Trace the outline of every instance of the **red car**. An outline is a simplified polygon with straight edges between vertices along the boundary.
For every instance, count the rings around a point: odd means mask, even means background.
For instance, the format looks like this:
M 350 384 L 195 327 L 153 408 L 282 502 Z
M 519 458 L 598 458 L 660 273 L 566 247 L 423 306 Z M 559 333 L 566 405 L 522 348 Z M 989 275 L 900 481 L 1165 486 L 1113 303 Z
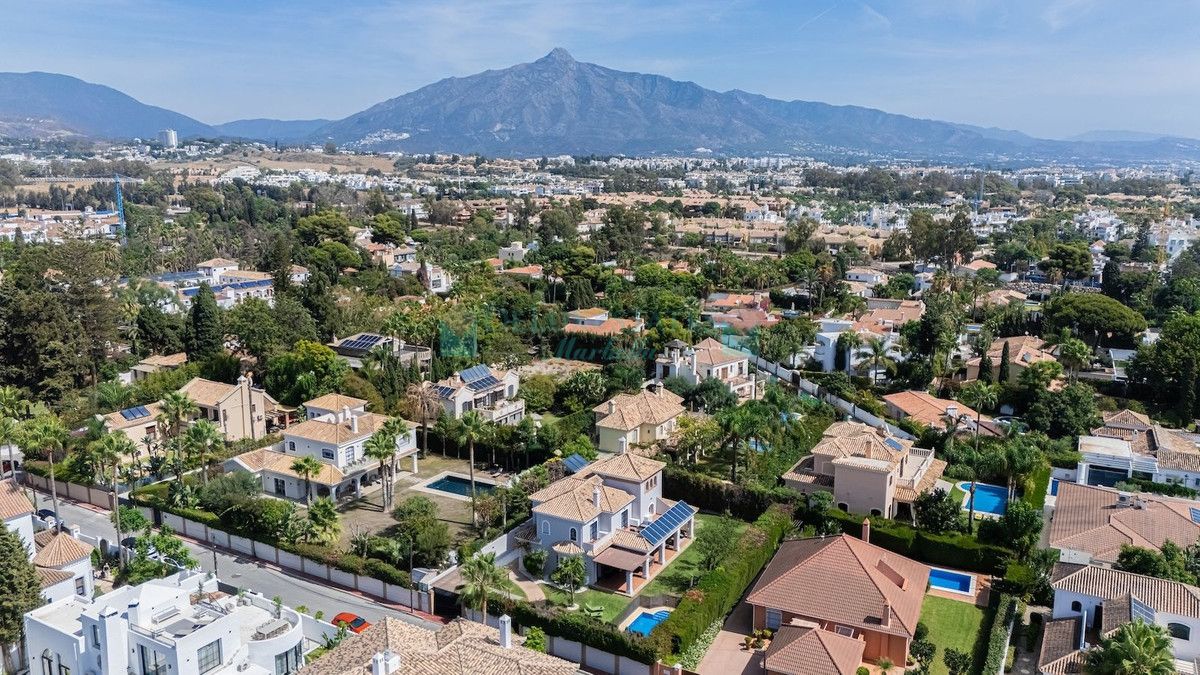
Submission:
M 357 634 L 361 633 L 371 626 L 366 620 L 356 614 L 348 612 L 342 612 L 333 617 L 331 624 L 338 627 L 345 625 L 349 631 Z

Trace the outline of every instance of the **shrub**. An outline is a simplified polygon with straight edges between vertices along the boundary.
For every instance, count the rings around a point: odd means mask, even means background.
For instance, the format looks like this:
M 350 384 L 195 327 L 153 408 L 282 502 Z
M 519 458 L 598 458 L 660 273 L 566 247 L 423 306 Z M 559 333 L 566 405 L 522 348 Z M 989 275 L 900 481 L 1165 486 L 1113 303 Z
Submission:
M 732 515 L 743 520 L 754 520 L 763 514 L 772 505 L 778 503 L 793 503 L 800 497 L 797 492 L 784 487 L 766 488 L 755 485 L 749 487 L 730 483 L 708 476 L 692 472 L 673 464 L 668 464 L 663 473 L 663 495 L 671 499 L 682 500 L 704 511 L 720 513 L 727 511 Z
M 1025 489 L 1022 499 L 1039 510 L 1043 508 L 1051 477 L 1051 467 L 1045 466 L 1040 468 L 1029 477 Z
M 1008 549 L 997 545 L 980 543 L 975 537 L 964 533 L 935 534 L 918 531 L 905 524 L 883 518 L 871 517 L 870 542 L 886 549 L 926 563 L 998 575 L 1002 575 L 1012 554 Z M 842 531 L 853 536 L 861 536 L 863 516 L 830 509 L 829 516 L 841 526 Z
M 982 671 L 986 673 L 998 673 L 1005 662 L 1007 656 L 1008 628 L 1018 613 L 1019 601 L 1016 597 L 1006 594 L 1001 594 L 997 609 L 989 635 L 986 654 Z
M 523 564 L 527 572 L 536 579 L 541 579 L 544 573 L 545 565 L 547 558 L 547 552 L 543 549 L 538 548 L 530 551 L 523 557 Z
M 642 637 L 620 631 L 614 625 L 601 623 L 574 612 L 548 612 L 536 608 L 527 602 L 517 600 L 507 610 L 514 623 L 528 628 L 537 627 L 542 629 L 546 634 L 577 642 L 646 664 L 653 664 L 658 655 L 651 643 Z
M 529 649 L 543 653 L 547 652 L 547 640 L 546 633 L 540 627 L 532 626 L 527 631 L 525 635 L 525 641 L 524 646 Z
M 859 666 L 856 670 L 856 675 L 870 675 L 870 671 L 867 667 L 863 666 Z

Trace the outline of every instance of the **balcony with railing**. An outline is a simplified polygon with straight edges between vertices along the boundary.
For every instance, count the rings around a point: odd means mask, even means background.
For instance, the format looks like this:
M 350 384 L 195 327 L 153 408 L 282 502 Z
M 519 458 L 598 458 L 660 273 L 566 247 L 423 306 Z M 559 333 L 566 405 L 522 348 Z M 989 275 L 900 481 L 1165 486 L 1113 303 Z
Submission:
M 519 400 L 499 399 L 489 405 L 475 408 L 485 420 L 493 422 L 499 422 L 519 414 L 523 414 L 525 406 L 524 400 Z

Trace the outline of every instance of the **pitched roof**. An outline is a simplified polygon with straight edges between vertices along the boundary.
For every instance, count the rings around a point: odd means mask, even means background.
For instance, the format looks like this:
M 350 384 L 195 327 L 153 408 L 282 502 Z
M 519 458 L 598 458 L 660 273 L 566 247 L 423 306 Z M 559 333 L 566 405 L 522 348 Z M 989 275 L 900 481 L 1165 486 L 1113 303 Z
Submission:
M 804 617 L 880 632 L 911 637 L 916 629 L 930 572 L 929 567 L 844 534 L 836 537 L 806 539 L 784 542 L 746 598 L 748 603 L 778 609 Z
M 1055 566 L 1051 586 L 1056 590 L 1091 596 L 1107 600 L 1117 599 L 1130 593 L 1141 602 L 1157 611 L 1200 619 L 1200 588 L 1178 582 L 1098 566 L 1065 566 L 1060 563 Z
M 344 406 L 353 409 L 364 406 L 369 402 L 365 400 L 336 393 L 329 393 L 308 401 L 303 404 L 307 407 L 318 408 L 324 410 L 341 411 Z
M 959 415 L 965 415 L 973 422 L 977 417 L 977 412 L 973 409 L 960 402 L 935 397 L 924 391 L 910 390 L 886 395 L 883 399 L 898 409 L 906 415 L 928 426 L 945 426 L 948 406 L 955 406 Z M 989 416 L 983 416 L 982 420 L 990 420 Z
M 191 380 L 178 390 L 183 393 L 200 406 L 215 407 L 223 400 L 236 390 L 238 386 L 197 377 Z
M 642 330 L 644 324 L 642 320 L 638 319 L 608 318 L 598 324 L 584 324 L 568 323 L 563 328 L 564 333 L 570 334 L 574 333 L 594 335 L 617 335 L 628 329 L 638 332 Z
M 660 387 L 655 394 L 645 389 L 636 394 L 619 394 L 608 401 L 595 407 L 593 411 L 601 416 L 595 426 L 626 431 L 645 425 L 657 425 L 665 423 L 683 413 L 682 398 L 670 391 Z M 614 409 L 609 413 L 611 403 Z
M 34 510 L 27 496 L 16 484 L 13 479 L 0 480 L 0 520 L 8 520 L 25 515 L 32 514 Z
M 103 415 L 104 422 L 106 428 L 113 431 L 156 424 L 157 417 L 162 412 L 161 403 L 157 402 L 145 404 L 147 415 L 131 419 L 127 419 L 122 415 L 122 411 L 116 411 Z
M 353 423 L 350 419 L 338 422 L 333 415 L 324 415 L 295 424 L 284 429 L 281 433 L 286 437 L 293 437 L 336 445 L 340 445 L 371 436 L 382 427 L 389 417 L 368 412 L 356 414 L 353 418 L 357 420 L 357 431 L 352 430 Z
M 74 578 L 74 574 L 70 571 L 41 567 L 36 567 L 35 570 L 38 576 L 41 589 L 46 589 Z
M 203 261 L 197 264 L 197 268 L 208 267 L 220 267 L 237 266 L 239 262 L 224 258 L 215 258 Z
M 662 471 L 666 464 L 661 461 L 651 459 L 632 453 L 623 453 L 614 455 L 595 461 L 583 469 L 581 473 L 612 477 L 617 479 L 638 482 L 646 480 Z
M 141 360 L 139 364 L 151 365 L 161 367 L 176 367 L 188 363 L 187 354 L 184 352 L 164 355 L 151 355 Z
M 585 523 L 595 518 L 601 513 L 616 513 L 633 501 L 634 496 L 622 490 L 604 485 L 601 478 L 597 476 L 581 477 L 577 475 L 566 477 L 529 496 L 531 500 L 539 503 L 531 509 L 535 513 L 548 515 L 577 522 Z M 599 507 L 596 503 L 597 489 L 599 493 Z
M 1152 495 L 1137 495 L 1137 502 L 1121 503 L 1121 493 L 1113 489 L 1081 485 L 1060 480 L 1054 515 L 1049 527 L 1048 542 L 1051 547 L 1087 552 L 1097 561 L 1115 562 L 1123 544 L 1158 550 L 1168 540 L 1186 546 L 1200 538 L 1200 525 L 1191 519 L 1191 509 L 1200 507 L 1200 502 Z
M 1082 673 L 1085 660 L 1083 653 L 1079 649 L 1081 629 L 1081 617 L 1071 617 L 1046 622 L 1038 661 L 1039 672 L 1048 675 L 1065 675 Z
M 301 477 L 290 467 L 297 457 L 263 448 L 247 452 L 231 458 L 247 470 L 256 474 L 264 470 L 297 478 Z M 321 462 L 321 469 L 309 479 L 314 483 L 330 486 L 338 484 L 345 478 L 345 474 L 335 466 L 325 462 Z
M 90 557 L 93 548 L 66 533 L 58 533 L 48 538 L 44 544 L 38 546 L 38 550 L 33 559 L 35 566 L 56 569 L 68 564 Z
M 360 634 L 351 634 L 336 647 L 300 670 L 301 675 L 367 675 L 371 673 L 371 660 L 376 654 L 388 651 L 400 657 L 400 668 L 394 675 L 575 675 L 579 666 L 568 661 L 523 647 L 525 638 L 513 631 L 511 648 L 500 647 L 498 629 L 459 618 L 433 631 L 388 616 Z
M 861 663 L 865 645 L 864 641 L 811 626 L 784 625 L 776 632 L 765 654 L 764 668 L 769 672 L 787 675 L 853 675 Z
M 702 364 L 717 366 L 747 359 L 745 356 L 741 356 L 728 350 L 718 341 L 712 338 L 707 338 L 693 347 L 697 365 Z

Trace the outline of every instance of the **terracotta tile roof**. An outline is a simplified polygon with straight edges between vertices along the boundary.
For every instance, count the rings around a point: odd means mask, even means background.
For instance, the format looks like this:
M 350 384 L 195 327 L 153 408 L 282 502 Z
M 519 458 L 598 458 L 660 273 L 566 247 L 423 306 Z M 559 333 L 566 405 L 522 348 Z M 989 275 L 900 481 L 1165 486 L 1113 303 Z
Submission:
M 674 419 L 685 411 L 682 405 L 682 398 L 664 388 L 660 388 L 656 394 L 644 389 L 637 394 L 619 394 L 608 401 L 597 406 L 592 410 L 600 416 L 595 426 L 627 431 L 646 425 L 659 425 Z M 611 403 L 614 411 L 609 412 Z
M 1147 415 L 1127 409 L 1123 409 L 1119 411 L 1111 411 L 1102 413 L 1102 418 L 1104 422 L 1105 426 L 1125 426 L 1132 429 L 1147 430 L 1153 425 L 1151 418 Z
M 610 318 L 597 325 L 569 323 L 562 328 L 565 334 L 611 335 L 617 335 L 628 329 L 639 333 L 645 324 L 639 319 L 635 320 L 619 318 Z
M 184 393 L 193 401 L 199 405 L 214 407 L 236 390 L 238 386 L 195 377 L 179 389 L 179 393 Z
M 1113 489 L 1088 486 L 1062 481 L 1059 486 L 1054 515 L 1047 535 L 1050 547 L 1087 552 L 1097 561 L 1115 562 L 1123 544 L 1158 550 L 1168 539 L 1184 546 L 1200 538 L 1200 527 L 1190 517 L 1190 508 L 1200 508 L 1200 502 L 1152 495 L 1137 495 L 1141 507 L 1121 505 L 1119 501 L 1121 493 Z
M 535 513 L 544 514 L 581 523 L 585 523 L 595 518 L 601 513 L 616 513 L 634 500 L 633 495 L 619 489 L 603 485 L 602 480 L 597 476 L 581 477 L 578 475 L 566 477 L 529 497 L 538 504 L 531 509 Z M 599 493 L 599 509 L 596 505 L 595 498 L 597 489 Z M 556 493 L 552 496 L 545 496 L 552 487 Z
M 1080 628 L 1080 616 L 1049 621 L 1045 624 L 1040 653 L 1038 659 L 1039 672 L 1048 675 L 1071 675 L 1083 672 L 1084 656 L 1079 650 Z
M 576 319 L 586 319 L 597 318 L 608 314 L 608 310 L 600 307 L 595 308 L 577 309 L 568 313 L 568 317 Z
M 633 453 L 624 453 L 607 457 L 596 461 L 584 468 L 583 473 L 610 477 L 622 480 L 637 482 L 646 480 L 662 471 L 666 464 L 661 461 L 650 459 Z
M 74 578 L 74 574 L 69 571 L 40 567 L 36 567 L 35 570 L 38 576 L 41 589 L 46 589 Z
M 32 514 L 34 510 L 27 496 L 11 478 L 0 481 L 0 520 L 10 520 L 23 515 Z
M 125 419 L 120 410 L 103 415 L 104 422 L 106 428 L 113 431 L 146 426 L 156 424 L 157 417 L 163 411 L 160 402 L 155 402 L 144 405 L 148 412 L 147 416 L 131 420 Z
M 265 470 L 299 479 L 301 477 L 290 467 L 297 457 L 263 448 L 238 455 L 232 459 L 252 473 L 257 474 Z M 345 477 L 344 473 L 334 465 L 321 461 L 321 470 L 309 479 L 314 483 L 329 486 L 338 485 Z
M 616 568 L 620 570 L 629 571 L 641 570 L 646 560 L 647 552 L 628 550 L 614 545 L 610 545 L 592 554 L 592 558 L 594 562 Z
M 746 360 L 746 357 L 738 355 L 727 349 L 719 342 L 712 338 L 707 338 L 693 347 L 697 365 L 704 364 L 715 366 Z
M 40 546 L 32 561 L 36 566 L 55 569 L 91 556 L 93 548 L 70 535 L 65 533 L 59 533 L 48 538 L 47 542 Z
M 341 411 L 344 406 L 353 409 L 364 406 L 369 402 L 365 400 L 336 393 L 330 393 L 306 402 L 304 406 L 318 408 L 324 410 Z
M 564 540 L 553 544 L 551 548 L 558 554 L 568 556 L 583 555 L 583 549 L 573 542 Z
M 306 420 L 282 430 L 284 437 L 295 437 L 339 446 L 369 437 L 379 430 L 389 417 L 368 412 L 357 414 L 356 419 L 358 424 L 357 431 L 353 431 L 351 421 L 338 422 L 329 416 Z
M 430 630 L 388 617 L 358 635 L 351 634 L 335 648 L 299 671 L 303 675 L 370 675 L 372 657 L 387 650 L 400 657 L 400 667 L 396 675 L 576 675 L 579 666 L 568 661 L 523 647 L 524 639 L 514 629 L 511 648 L 499 646 L 499 630 L 459 618 L 436 630 Z
M 197 268 L 206 267 L 222 267 L 237 266 L 239 262 L 224 258 L 215 258 L 203 261 L 197 264 Z
M 947 406 L 955 406 L 959 415 L 965 415 L 973 422 L 977 416 L 976 411 L 960 402 L 935 397 L 924 391 L 910 390 L 886 395 L 883 399 L 901 411 L 906 417 L 910 417 L 927 426 L 945 427 L 946 421 Z M 989 416 L 982 416 L 983 421 L 990 421 Z
M 635 532 L 625 529 L 619 529 L 611 536 L 610 545 L 642 552 L 648 552 L 653 548 L 647 540 Z
M 164 355 L 153 355 L 141 360 L 140 363 L 150 365 L 162 367 L 175 367 L 183 365 L 187 363 L 187 355 L 184 351 L 179 353 Z
M 1164 612 L 1200 620 L 1200 588 L 1177 582 L 1108 568 L 1088 565 L 1068 568 L 1065 574 L 1055 574 L 1051 585 L 1056 590 L 1091 596 L 1106 600 L 1118 599 L 1126 594 L 1131 594 L 1140 601 L 1158 612 Z
M 770 562 L 745 600 L 750 604 L 772 608 L 820 621 L 833 621 L 840 624 L 873 631 L 911 637 L 918 622 L 930 571 L 929 567 L 845 534 L 835 537 L 805 539 L 785 542 Z
M 788 675 L 853 675 L 861 663 L 865 645 L 864 641 L 817 628 L 808 626 L 784 625 L 778 630 L 766 652 L 764 665 L 767 672 Z
M 918 496 L 932 490 L 937 480 L 941 478 L 947 466 L 947 461 L 934 458 L 915 487 L 903 486 L 898 486 L 895 491 L 894 496 L 898 502 L 915 502 Z

